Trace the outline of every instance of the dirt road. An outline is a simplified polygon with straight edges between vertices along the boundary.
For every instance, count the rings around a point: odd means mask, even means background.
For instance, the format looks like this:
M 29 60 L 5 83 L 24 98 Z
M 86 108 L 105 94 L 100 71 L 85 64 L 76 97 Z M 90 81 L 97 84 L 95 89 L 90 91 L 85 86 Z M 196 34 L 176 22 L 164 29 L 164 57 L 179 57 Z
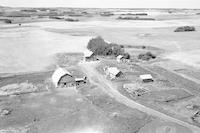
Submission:
M 89 81 L 96 85 L 112 97 L 117 101 L 131 108 L 137 109 L 148 114 L 162 119 L 165 120 L 177 123 L 178 124 L 188 128 L 192 130 L 193 132 L 194 133 L 198 133 L 200 132 L 200 128 L 196 126 L 192 125 L 188 123 L 177 119 L 169 116 L 165 114 L 155 110 L 147 107 L 136 102 L 124 96 L 120 93 L 117 90 L 114 85 L 96 70 L 96 66 L 98 65 L 98 62 L 83 62 L 79 64 L 84 72 L 87 74 Z

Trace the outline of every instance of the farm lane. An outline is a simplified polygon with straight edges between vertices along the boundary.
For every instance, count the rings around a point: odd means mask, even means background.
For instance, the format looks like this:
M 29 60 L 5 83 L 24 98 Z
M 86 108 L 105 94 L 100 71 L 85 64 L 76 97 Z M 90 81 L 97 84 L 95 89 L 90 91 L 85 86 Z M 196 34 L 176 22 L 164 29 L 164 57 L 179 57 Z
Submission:
M 188 128 L 192 130 L 193 132 L 194 133 L 198 133 L 200 132 L 200 128 L 196 126 L 192 125 L 188 123 L 172 117 L 160 112 L 145 106 L 138 103 L 124 96 L 115 89 L 116 88 L 112 85 L 111 81 L 108 80 L 96 70 L 96 66 L 98 65 L 98 62 L 82 62 L 78 64 L 81 66 L 82 71 L 86 73 L 90 82 L 91 82 L 96 85 L 100 88 L 110 96 L 114 98 L 117 101 L 131 108 L 137 109 L 148 114 L 165 120 L 177 123 L 178 124 Z

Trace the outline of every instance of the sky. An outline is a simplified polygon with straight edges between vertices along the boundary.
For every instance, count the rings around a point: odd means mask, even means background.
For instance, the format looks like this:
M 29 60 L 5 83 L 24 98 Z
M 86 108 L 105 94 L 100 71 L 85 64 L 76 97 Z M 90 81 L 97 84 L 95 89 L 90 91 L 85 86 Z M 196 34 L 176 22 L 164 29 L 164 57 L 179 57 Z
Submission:
M 0 0 L 0 5 L 6 6 L 19 7 L 88 7 L 107 8 L 200 8 L 200 0 Z

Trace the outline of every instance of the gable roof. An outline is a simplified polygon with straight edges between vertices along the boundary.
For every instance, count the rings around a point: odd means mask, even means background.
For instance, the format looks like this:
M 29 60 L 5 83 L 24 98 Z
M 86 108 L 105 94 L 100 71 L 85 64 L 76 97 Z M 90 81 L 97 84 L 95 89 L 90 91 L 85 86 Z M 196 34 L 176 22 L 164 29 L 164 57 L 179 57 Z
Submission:
M 125 56 L 119 55 L 117 56 L 117 60 L 119 60 L 123 58 Z
M 59 67 L 59 68 L 56 69 L 53 74 L 52 77 L 53 84 L 57 87 L 58 85 L 58 83 L 63 76 L 67 75 L 72 76 L 69 71 L 68 71 L 65 69 Z
M 88 50 L 84 51 L 84 57 L 91 57 L 93 54 L 93 52 L 87 49 Z
M 107 71 L 111 74 L 116 75 L 120 73 L 121 72 L 118 68 L 114 67 L 110 67 L 106 69 L 108 70 Z
M 85 78 L 75 78 L 76 83 L 77 82 L 81 81 L 85 81 Z
M 140 75 L 140 77 L 142 80 L 153 79 L 152 75 L 150 74 L 143 74 L 145 75 Z

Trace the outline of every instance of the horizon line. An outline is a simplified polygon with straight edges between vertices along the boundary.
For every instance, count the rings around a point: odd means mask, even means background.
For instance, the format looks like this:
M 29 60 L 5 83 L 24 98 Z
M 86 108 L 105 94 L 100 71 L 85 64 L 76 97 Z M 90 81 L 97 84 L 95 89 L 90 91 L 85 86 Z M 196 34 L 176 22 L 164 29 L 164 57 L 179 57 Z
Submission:
M 196 10 L 200 10 L 200 8 L 194 8 L 178 7 L 84 7 L 72 6 L 66 7 L 68 6 L 64 7 L 66 6 L 9 6 L 1 5 L 0 3 L 0 7 L 15 8 L 83 8 L 84 10 L 84 8 L 88 9 L 86 8 L 95 9 L 185 9 L 192 10 L 190 9 Z

